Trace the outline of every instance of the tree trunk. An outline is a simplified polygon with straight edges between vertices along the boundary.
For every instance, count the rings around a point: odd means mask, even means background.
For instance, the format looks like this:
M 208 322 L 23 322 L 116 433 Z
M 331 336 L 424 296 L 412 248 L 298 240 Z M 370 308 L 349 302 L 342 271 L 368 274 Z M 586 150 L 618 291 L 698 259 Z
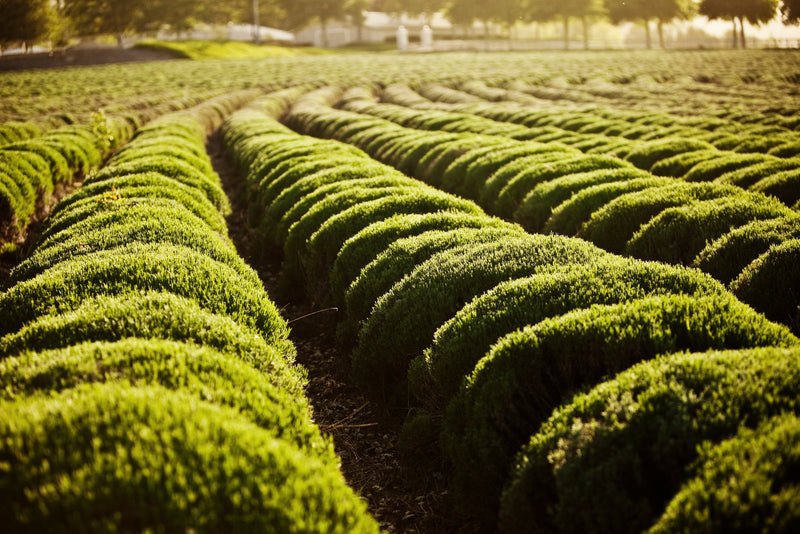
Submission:
M 259 10 L 259 5 L 258 0 L 252 0 L 253 26 L 253 40 L 256 45 L 260 44 L 260 33 Z
M 732 45 L 734 49 L 738 48 L 738 31 L 736 22 L 736 18 L 735 17 L 731 20 L 733 21 L 733 45 Z
M 327 19 L 323 17 L 320 17 L 320 25 L 321 25 L 323 48 L 328 48 L 329 44 L 327 32 Z
M 563 21 L 563 29 L 564 45 L 564 49 L 567 50 L 569 49 L 569 17 L 564 14 Z
M 117 45 L 121 50 L 124 46 L 124 37 L 123 33 L 117 33 L 115 36 L 117 41 Z
M 584 45 L 584 49 L 587 50 L 590 48 L 589 43 L 589 24 L 588 17 L 584 15 L 582 18 L 583 37 Z
M 746 45 L 745 33 L 744 22 L 744 17 L 740 17 L 739 19 L 740 23 L 741 34 L 740 38 L 741 46 L 744 50 L 747 46 Z
M 645 19 L 644 23 L 646 39 L 646 47 L 648 50 L 652 48 L 652 44 L 651 31 L 650 26 L 649 19 Z
M 659 39 L 659 45 L 661 49 L 664 49 L 665 47 L 663 28 L 664 22 L 660 18 L 657 22 L 657 27 Z

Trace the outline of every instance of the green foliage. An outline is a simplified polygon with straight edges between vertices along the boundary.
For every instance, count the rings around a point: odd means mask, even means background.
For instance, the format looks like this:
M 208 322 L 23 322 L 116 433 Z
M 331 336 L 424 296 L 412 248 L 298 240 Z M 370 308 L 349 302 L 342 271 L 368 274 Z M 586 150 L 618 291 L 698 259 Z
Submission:
M 530 191 L 540 184 L 567 175 L 604 169 L 622 168 L 630 165 L 622 160 L 607 156 L 583 156 L 575 158 L 567 159 L 552 162 L 544 166 L 521 173 L 509 182 L 500 192 L 494 205 L 494 212 L 500 216 L 507 217 L 512 217 Z
M 322 439 L 318 428 L 311 423 L 309 405 L 303 394 L 304 382 L 279 355 L 270 352 L 261 340 L 250 333 L 251 344 L 252 355 L 259 354 L 274 361 L 272 366 L 263 361 L 258 369 L 247 361 L 231 357 L 217 350 L 226 351 L 224 344 L 217 349 L 190 343 L 130 337 L 131 329 L 119 341 L 75 344 L 75 338 L 64 348 L 34 352 L 26 351 L 0 362 L 0 377 L 5 385 L 4 401 L 31 395 L 38 392 L 52 394 L 83 384 L 122 381 L 138 387 L 153 384 L 190 394 L 204 401 L 235 408 L 248 419 L 275 436 L 292 443 L 306 453 L 336 465 L 332 448 Z M 127 310 L 140 313 L 135 318 L 143 321 L 142 312 L 148 313 L 156 321 L 164 321 L 164 311 L 159 312 L 153 305 L 162 303 L 179 307 L 181 303 L 164 295 L 152 295 L 148 303 L 140 299 L 141 309 L 130 305 Z M 158 333 L 141 330 L 138 332 L 158 338 Z M 117 312 L 116 324 L 122 323 Z
M 0 333 L 7 334 L 42 315 L 67 312 L 75 308 L 88 298 L 99 295 L 126 295 L 151 290 L 165 290 L 196 301 L 202 307 L 212 312 L 224 314 L 245 325 L 253 327 L 263 335 L 267 341 L 285 345 L 288 331 L 274 304 L 269 300 L 257 275 L 242 262 L 236 267 L 224 264 L 183 246 L 133 243 L 122 247 L 83 255 L 58 264 L 36 277 L 13 286 L 0 296 Z
M 652 165 L 650 172 L 657 176 L 666 176 L 678 178 L 682 177 L 696 164 L 719 157 L 719 151 L 714 150 L 702 150 L 685 152 L 661 159 Z
M 506 239 L 519 237 L 524 233 L 519 227 L 500 225 L 485 227 L 481 226 L 466 228 L 428 230 L 419 234 L 396 240 L 364 267 L 345 293 L 345 309 L 347 319 L 339 326 L 337 334 L 340 341 L 351 344 L 361 328 L 362 321 L 366 320 L 377 301 L 395 285 L 411 273 L 420 265 L 424 264 L 440 252 L 459 249 L 470 243 L 476 246 L 486 243 Z
M 503 281 L 531 275 L 538 271 L 560 265 L 578 265 L 601 259 L 605 253 L 579 240 L 553 236 L 523 235 L 481 245 L 467 245 L 439 253 L 417 266 L 377 301 L 359 333 L 358 345 L 352 356 L 354 373 L 359 382 L 379 391 L 393 393 L 404 380 L 409 362 L 429 346 L 435 330 L 474 297 Z
M 718 183 L 737 185 L 738 186 L 747 189 L 759 181 L 781 171 L 792 170 L 797 170 L 800 166 L 800 160 L 794 161 L 790 159 L 770 158 L 769 160 L 742 168 L 737 170 L 725 173 L 715 180 Z
M 338 253 L 331 268 L 330 281 L 330 289 L 333 300 L 336 304 L 343 305 L 346 291 L 359 275 L 363 269 L 394 242 L 407 237 L 418 235 L 431 230 L 446 231 L 457 229 L 489 228 L 507 226 L 506 222 L 486 216 L 452 212 L 436 212 L 417 214 L 396 214 L 368 225 L 346 240 Z
M 734 196 L 742 193 L 740 188 L 715 184 L 687 184 L 678 182 L 667 186 L 650 188 L 618 196 L 594 212 L 579 232 L 579 236 L 611 252 L 622 253 L 627 242 L 644 226 L 663 211 L 672 207 L 681 206 L 700 201 Z
M 530 231 L 540 231 L 552 214 L 553 209 L 569 199 L 575 194 L 589 187 L 600 184 L 615 182 L 621 182 L 650 177 L 649 173 L 638 169 L 625 168 L 617 169 L 602 169 L 581 173 L 571 174 L 542 183 L 537 186 L 526 195 L 520 206 L 514 214 L 514 220 Z
M 800 458 L 800 423 L 796 415 L 787 414 L 768 419 L 756 429 L 742 428 L 734 437 L 716 444 L 708 443 L 701 445 L 692 478 L 685 481 L 656 523 L 648 530 L 648 534 L 705 532 L 716 533 L 767 531 L 787 534 L 796 530 L 800 519 L 800 510 L 797 505 L 798 485 L 795 474 Z
M 740 275 L 743 269 L 772 246 L 791 239 L 800 238 L 800 220 L 795 216 L 789 216 L 766 220 L 754 221 L 734 229 L 719 238 L 708 243 L 702 251 L 695 258 L 692 265 L 710 274 L 727 285 Z
M 95 296 L 88 298 L 72 311 L 59 314 L 45 315 L 0 339 L 0 356 L 15 355 L 27 350 L 39 351 L 65 348 L 71 345 L 93 341 L 118 341 L 128 337 L 164 339 L 192 343 L 235 355 L 239 359 L 271 375 L 276 384 L 281 384 L 288 393 L 299 394 L 302 383 L 298 381 L 299 369 L 288 370 L 289 359 L 294 353 L 290 350 L 283 355 L 252 329 L 234 321 L 230 317 L 210 312 L 191 300 L 171 293 L 147 291 L 135 295 L 113 296 Z
M 765 348 L 742 351 L 675 355 L 640 364 L 586 393 L 575 396 L 570 403 L 554 412 L 517 456 L 511 479 L 503 495 L 500 522 L 506 532 L 529 532 L 531 528 L 543 532 L 567 531 L 642 532 L 654 523 L 690 476 L 688 470 L 698 458 L 698 447 L 705 442 L 718 442 L 734 436 L 741 427 L 756 428 L 763 421 L 787 411 L 796 413 L 800 380 L 796 349 Z
M 754 165 L 762 164 L 772 158 L 769 156 L 758 154 L 725 154 L 715 158 L 699 162 L 692 167 L 682 178 L 689 182 L 708 182 L 713 181 L 728 173 Z
M 724 293 L 723 286 L 700 272 L 659 264 L 610 256 L 597 263 L 584 266 L 572 266 L 502 283 L 477 296 L 435 332 L 432 345 L 418 358 L 409 380 L 411 388 L 422 403 L 442 410 L 444 405 L 457 391 L 464 379 L 495 342 L 503 336 L 528 325 L 533 325 L 547 318 L 596 304 L 610 304 L 634 300 L 652 295 L 685 294 L 694 296 Z
M 39 242 L 34 253 L 13 270 L 6 285 L 31 278 L 56 265 L 69 259 L 102 250 L 107 250 L 135 243 L 147 243 L 152 242 L 169 243 L 190 248 L 220 262 L 239 267 L 242 262 L 229 240 L 210 228 L 200 219 L 184 208 L 174 205 L 142 203 L 125 203 L 115 209 L 104 210 L 75 223 Z
M 0 422 L 0 454 L 8 460 L 0 487 L 5 503 L 0 518 L 11 531 L 48 531 L 67 532 L 80 530 L 169 532 L 184 530 L 188 525 L 208 531 L 378 532 L 377 525 L 366 515 L 365 506 L 346 486 L 338 470 L 264 431 L 231 408 L 217 407 L 188 394 L 151 386 L 131 388 L 113 383 L 67 390 L 53 398 L 39 397 L 1 404 L 4 416 Z
M 775 197 L 788 206 L 794 206 L 800 199 L 800 169 L 796 168 L 791 170 L 783 171 L 775 173 L 758 181 L 749 188 L 750 191 L 758 192 Z
M 348 239 L 373 222 L 383 220 L 398 214 L 411 213 L 449 213 L 478 216 L 484 213 L 472 202 L 420 185 L 419 188 L 400 191 L 392 195 L 356 204 L 328 218 L 308 239 L 302 262 L 306 280 L 306 290 L 313 300 L 319 301 L 321 295 L 328 294 L 328 276 L 333 264 L 343 245 Z
M 800 342 L 784 327 L 776 325 L 725 293 L 709 296 L 663 295 L 609 305 L 597 305 L 543 321 L 510 334 L 498 341 L 487 355 L 478 363 L 459 394 L 448 407 L 444 436 L 446 449 L 456 466 L 456 484 L 470 506 L 476 506 L 490 494 L 492 503 L 496 503 L 514 455 L 556 408 L 573 394 L 641 361 L 658 355 L 686 350 L 733 349 L 767 346 L 788 346 Z
M 576 235 L 587 221 L 592 217 L 593 213 L 615 199 L 626 194 L 653 188 L 668 186 L 674 183 L 673 179 L 651 177 L 591 186 L 575 194 L 569 199 L 556 206 L 541 230 L 546 233 L 552 232 L 567 235 Z
M 689 265 L 708 243 L 736 228 L 758 220 L 765 220 L 789 216 L 794 213 L 791 209 L 774 199 L 756 194 L 742 194 L 733 196 L 696 202 L 666 209 L 640 228 L 628 242 L 625 247 L 625 253 L 641 259 L 664 261 L 669 263 Z
M 628 153 L 625 159 L 637 167 L 644 170 L 651 170 L 655 165 L 661 161 L 679 154 L 714 149 L 713 145 L 706 142 L 689 139 L 677 138 L 667 138 L 646 142 Z
M 731 291 L 739 298 L 772 319 L 788 325 L 796 332 L 800 332 L 800 292 L 798 270 L 800 266 L 800 239 L 791 239 L 779 244 L 772 245 L 769 249 L 747 266 L 731 284 Z

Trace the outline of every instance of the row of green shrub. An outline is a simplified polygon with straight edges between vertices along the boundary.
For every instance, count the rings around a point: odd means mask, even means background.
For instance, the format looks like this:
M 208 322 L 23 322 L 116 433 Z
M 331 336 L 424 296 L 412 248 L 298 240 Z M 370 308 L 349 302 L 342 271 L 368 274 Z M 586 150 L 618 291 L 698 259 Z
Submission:
M 445 205 L 424 205 L 418 210 L 406 211 L 406 196 L 429 189 L 343 144 L 295 134 L 274 119 L 284 115 L 292 126 L 323 137 L 371 135 L 387 144 L 395 133 L 378 122 L 346 112 L 322 112 L 325 101 L 339 96 L 330 89 L 303 98 L 299 90 L 270 95 L 249 110 L 236 113 L 225 125 L 225 141 L 245 178 L 255 220 L 266 221 L 259 247 L 284 247 L 284 277 L 293 277 L 319 305 L 327 301 L 341 307 L 338 324 L 341 344 L 351 346 L 353 378 L 391 407 L 412 406 L 402 438 L 403 447 L 421 463 L 440 452 L 454 468 L 453 482 L 457 501 L 489 530 L 494 527 L 504 486 L 502 529 L 528 532 L 531 524 L 548 524 L 561 502 L 558 494 L 541 508 L 529 486 L 517 484 L 525 467 L 515 458 L 559 406 L 569 407 L 572 394 L 596 387 L 601 392 L 611 387 L 602 381 L 635 365 L 654 366 L 663 360 L 680 368 L 684 351 L 699 352 L 693 359 L 716 358 L 709 350 L 796 346 L 800 341 L 785 327 L 771 322 L 728 293 L 723 285 L 698 270 L 618 257 L 576 238 L 526 233 L 520 227 L 494 219 L 452 196 Z M 615 472 L 619 457 L 634 462 L 650 453 L 646 443 L 637 443 L 613 456 L 599 454 L 592 472 L 605 473 L 612 482 L 630 475 L 642 486 L 635 492 L 605 492 L 597 497 L 589 484 L 575 490 L 578 500 L 598 499 L 609 513 L 616 506 L 642 513 L 632 521 L 619 520 L 620 531 L 639 531 L 659 521 L 660 511 L 701 471 L 691 471 L 698 452 L 691 445 L 676 453 L 664 447 L 665 465 L 674 480 L 662 488 L 662 477 L 643 467 L 635 473 Z M 795 368 L 750 420 L 742 420 L 692 441 L 708 445 L 735 438 L 740 426 L 751 429 L 784 409 L 794 411 L 799 385 Z M 680 441 L 693 416 L 674 425 L 668 407 L 655 405 L 646 412 L 665 444 Z M 772 348 L 770 354 L 787 354 L 785 358 L 760 357 L 764 374 L 781 375 L 789 358 L 799 353 Z M 569 509 L 569 518 L 578 523 L 591 520 L 596 511 L 582 513 L 579 504 Z M 739 361 L 762 353 L 725 351 L 721 357 Z M 732 412 L 752 399 L 744 393 L 724 406 Z M 537 522 L 513 522 L 524 514 L 537 516 Z M 631 388 L 618 402 L 631 398 L 640 390 Z M 710 389 L 715 380 L 708 378 L 697 390 Z M 789 507 L 789 518 L 798 518 L 800 508 Z M 638 507 L 638 498 L 648 499 L 649 508 Z M 594 437 L 589 431 L 580 436 L 587 444 Z M 737 370 L 730 369 L 731 385 L 738 379 Z M 734 452 L 724 457 L 736 468 Z M 780 473 L 765 471 L 780 481 Z M 734 511 L 724 517 L 737 521 Z M 773 452 L 782 461 L 792 459 Z
M 18 136 L 7 143 L 0 143 L 0 237 L 5 241 L 12 241 L 27 226 L 35 212 L 38 203 L 47 204 L 56 187 L 68 186 L 77 178 L 81 177 L 102 163 L 103 158 L 116 146 L 131 136 L 133 128 L 127 122 L 99 117 L 95 126 L 67 126 L 36 136 Z M 7 123 L 4 128 L 13 126 Z
M 536 106 L 534 102 L 519 102 L 528 106 L 509 102 L 509 93 L 500 89 L 486 86 L 485 82 L 472 80 L 452 86 L 427 83 L 419 84 L 419 95 L 408 87 L 394 86 L 388 96 L 387 101 L 415 107 L 429 107 L 432 101 L 458 104 L 454 109 L 487 118 L 533 128 L 549 127 L 577 134 L 590 134 L 649 142 L 671 137 L 674 142 L 673 151 L 682 144 L 687 148 L 694 146 L 744 153 L 760 153 L 788 157 L 800 154 L 800 138 L 790 125 L 741 123 L 733 118 L 725 119 L 706 116 L 680 117 L 655 110 L 635 111 L 599 107 L 596 103 L 582 109 Z
M 0 517 L 7 532 L 141 531 L 300 532 L 378 532 L 377 524 L 366 512 L 366 506 L 344 483 L 332 445 L 315 424 L 305 395 L 306 373 L 293 363 L 294 347 L 288 339 L 288 327 L 254 270 L 245 264 L 228 237 L 224 215 L 231 209 L 204 148 L 205 135 L 248 96 L 236 93 L 146 125 L 99 171 L 90 174 L 84 187 L 61 202 L 47 219 L 30 256 L 13 270 L 0 299 L 0 450 L 4 460 L 0 488 L 4 503 Z
M 698 266 L 713 274 L 726 269 L 727 256 L 708 252 L 721 247 L 728 235 L 747 225 L 775 219 L 786 219 L 785 227 L 796 220 L 794 211 L 772 196 L 743 190 L 746 180 L 687 181 L 655 176 L 615 157 L 584 154 L 558 142 L 519 141 L 460 133 L 422 134 L 416 129 L 399 126 L 393 121 L 404 114 L 404 107 L 370 103 L 369 89 L 355 88 L 343 93 L 333 88 L 324 88 L 302 96 L 287 115 L 288 123 L 301 131 L 322 137 L 334 137 L 362 148 L 372 156 L 433 185 L 477 201 L 488 212 L 520 223 L 527 231 L 580 236 L 609 251 L 643 259 Z M 769 260 L 756 261 L 770 247 L 758 247 L 745 252 L 740 246 L 738 260 L 748 259 L 726 283 L 742 278 L 730 287 L 742 298 L 773 319 L 799 329 L 796 293 L 793 289 L 794 271 L 786 271 L 788 264 Z M 371 112 L 366 114 L 330 107 L 339 100 L 348 108 Z M 376 107 L 392 121 L 370 115 Z M 725 158 L 721 157 L 697 164 L 716 163 L 723 167 Z M 765 156 L 741 156 L 761 161 Z M 793 166 L 794 161 L 774 159 Z M 410 110 L 408 116 L 416 117 L 419 113 Z
M 795 205 L 800 198 L 800 138 L 794 133 L 779 127 L 755 126 L 746 127 L 733 123 L 703 119 L 695 125 L 689 120 L 682 126 L 676 118 L 653 113 L 642 113 L 615 122 L 595 114 L 594 110 L 578 111 L 535 109 L 499 103 L 474 103 L 457 108 L 458 112 L 432 109 L 435 104 L 426 100 L 406 86 L 394 84 L 382 91 L 380 96 L 388 102 L 375 103 L 376 96 L 362 90 L 359 98 L 346 99 L 345 109 L 381 117 L 411 128 L 432 130 L 463 131 L 569 145 L 588 154 L 610 155 L 623 158 L 639 168 L 660 176 L 669 176 L 692 181 L 718 181 L 774 196 L 789 206 Z M 426 86 L 425 94 L 441 101 L 453 100 L 453 89 L 440 86 Z M 525 128 L 506 128 L 503 124 L 515 124 Z

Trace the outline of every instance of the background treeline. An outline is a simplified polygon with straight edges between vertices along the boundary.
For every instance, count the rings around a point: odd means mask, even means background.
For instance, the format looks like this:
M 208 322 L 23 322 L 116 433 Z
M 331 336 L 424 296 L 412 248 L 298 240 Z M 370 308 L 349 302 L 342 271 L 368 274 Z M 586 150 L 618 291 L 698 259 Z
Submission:
M 519 23 L 560 21 L 564 25 L 565 46 L 571 19 L 582 22 L 584 39 L 587 46 L 590 25 L 594 20 L 607 19 L 614 23 L 639 22 L 645 26 L 648 48 L 651 44 L 651 27 L 655 27 L 663 47 L 663 25 L 675 20 L 689 19 L 698 14 L 733 22 L 733 47 L 746 45 L 744 22 L 759 25 L 780 16 L 787 24 L 800 22 L 800 0 L 563 0 L 559 2 L 544 0 L 496 0 L 490 3 L 479 0 L 227 0 L 223 1 L 201 0 L 0 0 L 0 49 L 14 43 L 30 44 L 45 41 L 63 45 L 71 35 L 113 34 L 121 46 L 124 34 L 152 31 L 167 27 L 179 33 L 190 29 L 198 22 L 225 24 L 229 22 L 260 23 L 279 28 L 293 30 L 316 21 L 324 28 L 329 21 L 347 19 L 359 27 L 363 23 L 365 9 L 427 16 L 442 10 L 455 25 L 470 25 L 476 21 L 499 24 L 509 29 Z

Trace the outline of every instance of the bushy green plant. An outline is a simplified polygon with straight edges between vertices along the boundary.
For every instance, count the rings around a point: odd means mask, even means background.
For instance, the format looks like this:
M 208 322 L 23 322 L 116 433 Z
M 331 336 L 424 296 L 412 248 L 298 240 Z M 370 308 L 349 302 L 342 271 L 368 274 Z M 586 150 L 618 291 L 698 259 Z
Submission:
M 288 330 L 274 303 L 269 300 L 256 273 L 242 262 L 238 268 L 219 262 L 188 248 L 174 245 L 134 243 L 123 247 L 87 254 L 56 265 L 34 278 L 15 284 L 0 296 L 0 333 L 5 334 L 16 331 L 27 323 L 43 315 L 71 311 L 88 298 L 100 295 L 116 295 L 135 294 L 145 290 L 168 291 L 194 300 L 202 307 L 212 312 L 224 314 L 245 325 L 255 328 L 269 342 L 284 347 Z
M 725 186 L 717 184 L 688 184 L 679 182 L 665 187 L 651 188 L 618 196 L 592 213 L 590 218 L 581 229 L 578 235 L 611 252 L 622 253 L 627 242 L 644 226 L 655 217 L 668 208 L 690 204 L 694 202 L 733 196 L 741 194 L 741 189 L 734 186 Z
M 701 272 L 659 264 L 610 256 L 594 264 L 567 267 L 501 283 L 490 290 L 477 296 L 435 332 L 431 346 L 416 359 L 409 380 L 412 391 L 417 394 L 421 403 L 441 409 L 455 393 L 477 363 L 498 339 L 516 330 L 551 317 L 596 304 L 611 304 L 639 299 L 651 295 L 685 294 L 698 296 L 723 293 L 725 289 L 722 285 Z
M 689 265 L 708 243 L 735 228 L 756 220 L 766 220 L 789 216 L 795 214 L 792 210 L 776 200 L 762 195 L 743 193 L 739 195 L 690 203 L 690 204 L 666 209 L 640 228 L 626 244 L 625 253 L 641 259 L 664 261 L 669 263 Z
M 412 213 L 443 213 L 448 212 L 478 216 L 484 214 L 475 203 L 420 185 L 419 188 L 399 192 L 390 196 L 356 204 L 345 210 L 328 218 L 308 239 L 302 261 L 306 279 L 306 290 L 317 302 L 322 294 L 329 294 L 328 285 L 329 272 L 344 243 L 351 237 L 373 222 L 383 220 L 397 214 Z
M 622 168 L 630 165 L 623 160 L 607 156 L 581 156 L 579 157 L 554 161 L 540 167 L 533 168 L 518 175 L 514 178 L 501 190 L 493 207 L 492 212 L 504 217 L 510 218 L 522 203 L 527 194 L 540 184 L 567 175 L 592 171 L 600 169 L 607 169 Z
M 695 165 L 701 162 L 710 160 L 719 157 L 719 150 L 713 149 L 711 150 L 704 150 L 685 152 L 657 161 L 650 169 L 651 173 L 657 176 L 666 176 L 678 178 L 682 177 Z
M 617 169 L 602 169 L 581 173 L 571 174 L 539 184 L 526 195 L 521 204 L 514 214 L 514 220 L 530 231 L 540 231 L 545 223 L 550 217 L 554 208 L 566 201 L 582 190 L 595 185 L 614 182 L 623 182 L 636 179 L 652 177 L 645 171 L 633 168 L 619 168 Z
M 345 241 L 338 253 L 331 269 L 330 282 L 330 289 L 333 301 L 341 306 L 344 302 L 344 294 L 365 267 L 397 240 L 416 235 L 432 230 L 445 231 L 457 229 L 470 229 L 512 226 L 501 220 L 483 215 L 445 211 L 441 212 L 414 214 L 397 214 L 373 223 L 364 228 Z
M 627 154 L 625 159 L 637 167 L 644 170 L 651 170 L 655 164 L 663 160 L 679 154 L 714 149 L 713 145 L 704 141 L 682 138 L 675 138 L 663 137 L 657 140 L 645 142 Z
M 772 246 L 747 266 L 731 284 L 730 288 L 735 295 L 772 319 L 788 325 L 796 332 L 800 332 L 800 292 L 798 270 L 800 266 L 800 239 L 795 238 Z
M 797 496 L 800 491 L 795 473 L 800 459 L 800 422 L 794 413 L 769 418 L 756 429 L 743 428 L 733 437 L 717 444 L 709 442 L 700 446 L 698 459 L 692 477 L 684 482 L 680 490 L 672 499 L 661 516 L 646 533 L 650 534 L 703 532 L 722 533 L 767 531 L 779 534 L 795 532 L 800 524 L 800 509 Z
M 173 179 L 205 194 L 213 205 L 224 214 L 230 213 L 230 208 L 228 200 L 220 185 L 218 175 L 206 173 L 186 162 L 172 157 L 161 155 L 148 155 L 134 161 L 111 164 L 86 179 L 85 186 L 94 185 L 99 186 L 105 182 L 112 183 L 111 178 L 117 183 L 128 176 L 134 176 L 146 173 L 156 173 Z
M 695 258 L 693 262 L 694 266 L 710 274 L 727 285 L 740 275 L 743 269 L 771 247 L 787 240 L 800 238 L 800 220 L 795 216 L 790 216 L 764 220 L 754 221 L 734 229 L 707 244 L 704 248 Z
M 300 394 L 302 372 L 287 368 L 295 352 L 291 346 L 273 347 L 253 329 L 236 322 L 224 315 L 210 312 L 191 300 L 171 293 L 146 291 L 136 295 L 107 296 L 101 295 L 88 298 L 73 310 L 62 314 L 45 315 L 27 324 L 17 331 L 0 338 L 0 356 L 15 355 L 27 350 L 39 351 L 64 348 L 75 344 L 94 341 L 117 341 L 129 337 L 162 339 L 188 342 L 209 347 L 227 354 L 233 354 L 239 359 L 271 375 L 272 380 L 288 392 Z
M 8 401 L 37 393 L 54 394 L 81 384 L 122 381 L 137 386 L 156 384 L 172 390 L 185 392 L 204 401 L 235 408 L 248 419 L 275 436 L 290 442 L 310 456 L 315 456 L 334 465 L 338 464 L 331 446 L 322 437 L 317 427 L 312 424 L 308 402 L 304 395 L 304 380 L 286 364 L 257 369 L 247 362 L 206 346 L 160 339 L 155 335 L 152 339 L 128 338 L 113 342 L 89 342 L 38 352 L 25 351 L 14 357 L 0 361 L 0 378 L 6 386 L 1 397 Z
M 37 243 L 35 251 L 12 271 L 6 285 L 31 278 L 59 263 L 78 256 L 102 250 L 107 250 L 137 242 L 141 243 L 156 242 L 185 246 L 221 262 L 234 266 L 241 266 L 241 260 L 229 239 L 208 227 L 203 221 L 186 209 L 170 206 L 143 203 L 133 205 L 129 204 L 88 217 Z
M 590 218 L 594 212 L 616 198 L 626 194 L 652 188 L 668 186 L 673 183 L 673 179 L 652 177 L 591 186 L 577 193 L 554 208 L 550 216 L 542 228 L 543 233 L 557 233 L 565 235 L 576 235 Z
M 505 532 L 530 532 L 531 528 L 543 532 L 642 532 L 655 522 L 689 476 L 686 470 L 698 459 L 698 446 L 708 441 L 717 442 L 735 436 L 741 427 L 756 428 L 762 421 L 785 412 L 797 412 L 800 387 L 800 369 L 797 365 L 798 349 L 763 348 L 743 351 L 675 355 L 640 364 L 586 393 L 577 395 L 543 424 L 517 456 L 510 479 L 503 496 L 500 519 Z
M 794 206 L 800 199 L 800 167 L 795 169 L 778 172 L 762 179 L 754 184 L 748 190 L 758 192 L 775 197 L 788 206 Z
M 768 160 L 726 173 L 717 178 L 714 182 L 735 185 L 747 189 L 757 182 L 778 172 L 800 168 L 800 160 L 795 161 L 778 158 L 771 158 Z
M 181 392 L 172 392 L 159 387 L 128 387 L 113 383 L 70 389 L 53 398 L 38 397 L 0 404 L 4 416 L 0 422 L 0 454 L 8 460 L 0 487 L 5 502 L 0 516 L 6 528 L 13 532 L 35 531 L 68 532 L 90 530 L 128 532 L 163 532 L 188 530 L 254 532 L 379 532 L 376 524 L 366 513 L 364 504 L 346 485 L 337 469 L 270 435 L 231 408 L 218 407 Z
M 722 153 L 719 157 L 699 162 L 690 169 L 683 177 L 684 180 L 690 182 L 708 182 L 716 180 L 724 174 L 754 165 L 763 163 L 772 157 L 760 154 L 742 154 Z
M 499 195 L 509 183 L 522 174 L 532 169 L 545 168 L 552 163 L 564 160 L 574 159 L 578 155 L 558 150 L 553 153 L 542 153 L 518 158 L 497 169 L 485 182 L 482 187 L 478 198 L 479 204 L 492 213 L 495 209 L 495 204 Z
M 480 245 L 468 245 L 441 252 L 422 263 L 378 299 L 359 332 L 358 343 L 352 357 L 354 374 L 361 383 L 390 393 L 405 381 L 409 362 L 431 344 L 435 330 L 474 297 L 504 281 L 531 275 L 538 271 L 560 265 L 578 265 L 600 260 L 606 254 L 584 241 L 556 236 L 523 235 Z

